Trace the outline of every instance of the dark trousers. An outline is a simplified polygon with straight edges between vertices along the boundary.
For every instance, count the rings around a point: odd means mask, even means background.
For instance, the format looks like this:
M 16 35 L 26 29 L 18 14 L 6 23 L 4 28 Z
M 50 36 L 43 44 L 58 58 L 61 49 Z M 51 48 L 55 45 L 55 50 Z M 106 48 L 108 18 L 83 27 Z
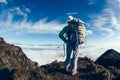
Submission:
M 77 71 L 77 67 L 78 53 L 78 45 L 74 44 L 70 45 L 72 44 L 68 43 L 66 45 L 66 57 L 65 64 L 65 68 L 70 66 L 71 65 L 71 72 Z M 72 55 L 72 60 L 71 58 Z M 72 64 L 70 64 L 70 63 L 71 63 Z

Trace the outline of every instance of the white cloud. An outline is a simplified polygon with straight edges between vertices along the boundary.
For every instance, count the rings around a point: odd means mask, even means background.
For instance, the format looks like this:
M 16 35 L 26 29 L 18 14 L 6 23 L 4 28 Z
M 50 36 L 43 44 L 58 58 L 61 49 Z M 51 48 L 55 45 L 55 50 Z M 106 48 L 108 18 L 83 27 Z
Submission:
M 108 12 L 111 13 L 111 22 L 113 26 L 116 30 L 120 30 L 120 0 L 115 0 L 113 4 L 112 1 L 113 3 L 113 0 L 109 2 L 112 4 L 108 6 L 113 6 L 109 8 L 113 9 Z
M 117 19 L 115 16 L 111 16 L 111 20 L 112 18 L 111 22 L 113 26 L 116 30 L 120 30 L 120 21 L 118 20 Z
M 79 14 L 76 12 L 67 12 L 69 13 L 65 13 L 68 15 Z
M 85 22 L 85 27 L 91 27 L 90 23 Z
M 64 61 L 65 60 L 65 56 L 64 55 L 62 46 L 61 45 L 58 49 L 58 46 L 37 46 L 33 45 L 35 46 L 31 45 L 17 45 L 21 47 L 23 51 L 27 56 L 29 58 L 34 61 L 38 62 L 40 66 L 41 65 L 42 65 L 50 63 L 53 61 L 57 60 L 60 61 Z
M 101 34 L 106 36 L 109 37 L 114 35 L 114 32 L 112 28 L 110 28 L 110 25 L 108 25 L 109 18 L 108 18 L 103 15 L 98 15 L 93 19 L 91 27 L 92 25 L 93 28 L 94 29 L 100 32 L 101 32 Z
M 16 16 L 20 16 L 18 17 L 22 19 L 20 20 L 24 20 L 27 19 L 27 13 L 26 13 L 19 7 L 13 7 L 15 8 L 11 8 L 3 10 L 0 15 L 1 19 L 0 17 L 0 22 L 13 22 L 14 24 L 13 20 L 14 18 L 17 19 Z M 26 9 L 27 9 L 27 8 L 26 7 Z M 10 16 L 11 16 L 11 17 L 10 18 Z
M 86 47 L 88 46 L 84 47 L 86 48 L 82 48 L 80 49 L 81 53 L 80 56 L 86 56 L 95 61 L 96 59 L 106 51 L 109 49 L 113 49 L 119 52 L 120 52 L 120 48 L 119 47 L 120 43 L 119 42 L 115 43 L 114 42 L 112 43 L 108 41 L 109 42 L 103 42 L 105 43 L 100 42 L 99 45 L 98 43 L 96 47 L 96 44 L 95 44 L 91 46 Z
M 57 20 L 49 21 L 51 22 L 46 22 L 46 18 L 42 19 L 35 23 L 30 27 L 29 27 L 26 29 L 30 32 L 37 33 L 58 33 L 61 28 L 65 26 L 64 24 L 61 25 Z
M 119 3 L 120 5 L 120 0 L 107 0 L 107 1 L 110 5 L 109 6 L 113 8 L 114 7 L 120 7 Z
M 55 20 L 54 21 L 46 22 L 46 18 L 42 19 L 41 19 L 37 22 L 33 23 L 31 22 L 27 22 L 25 18 L 23 21 L 12 22 L 14 21 L 11 20 L 13 16 L 9 15 L 8 18 L 8 20 L 6 21 L 0 21 L 1 25 L 1 26 L 4 32 L 6 29 L 7 33 L 8 31 L 11 32 L 11 31 L 15 33 L 17 32 L 26 33 L 50 33 L 55 34 L 59 32 L 65 25 L 66 24 L 61 24 Z
M 118 30 L 120 30 L 120 17 L 119 13 L 115 12 L 115 10 L 110 8 L 106 8 L 104 11 L 104 13 L 108 14 L 109 18 L 110 25 L 115 29 Z M 120 8 L 120 7 L 119 6 L 119 8 Z M 119 11 L 118 10 L 118 12 L 119 12 Z
M 1 17 L 0 22 L 1 25 L 0 25 L 2 32 L 1 30 L 1 34 L 3 32 L 7 34 L 7 32 L 12 33 L 20 34 L 25 33 L 49 33 L 56 34 L 67 24 L 60 24 L 57 20 L 49 21 L 51 22 L 46 22 L 47 20 L 47 18 L 40 19 L 40 20 L 34 23 L 29 21 L 27 21 L 27 15 L 26 11 L 27 12 L 29 13 L 30 11 L 29 9 L 24 7 L 24 9 L 22 9 L 19 7 L 13 7 L 15 8 L 8 9 L 3 11 L 2 14 L 0 14 Z M 16 21 L 12 19 L 16 18 L 16 16 L 20 16 L 21 20 Z
M 116 34 L 118 34 L 116 32 L 120 30 L 120 13 L 119 15 L 120 10 L 119 12 L 120 7 L 119 3 L 120 3 L 118 0 L 107 0 L 107 4 L 105 9 L 103 9 L 103 11 L 99 14 L 95 14 L 90 16 L 93 20 L 92 21 L 92 25 L 91 25 L 93 29 L 94 29 L 103 35 L 108 37 L 112 37 Z M 116 5 L 117 4 L 119 5 Z
M 87 30 L 87 35 L 89 35 L 93 34 L 93 31 L 91 30 Z
M 23 10 L 19 8 L 21 7 L 16 7 L 8 10 L 11 12 L 9 13 L 13 14 L 13 18 L 15 15 L 20 15 L 26 18 L 27 16 L 27 14 L 26 13 L 22 11 Z M 26 9 L 27 9 L 27 8 L 26 7 Z
M 7 0 L 0 0 L 0 3 L 4 3 L 7 4 Z
M 95 2 L 94 0 L 88 0 L 88 5 L 92 5 L 96 3 Z
M 28 8 L 24 8 L 26 12 L 30 13 L 32 11 Z
M 34 61 L 38 62 L 40 66 L 41 65 L 42 65 L 50 63 L 56 60 L 60 61 L 64 61 L 65 60 L 65 56 L 63 48 L 64 47 L 59 45 L 59 49 L 58 46 L 37 46 L 33 45 L 35 46 L 31 45 L 19 45 L 23 50 L 23 51 L 27 56 L 29 58 Z M 107 50 L 110 49 L 114 49 L 119 52 L 120 52 L 120 47 L 119 49 L 120 42 L 115 43 L 111 43 L 111 41 L 106 41 L 108 42 L 101 42 L 97 44 L 97 47 L 96 44 L 94 44 L 90 45 L 92 44 L 82 45 L 79 47 L 79 57 L 83 57 L 85 56 L 93 60 L 94 61 Z M 104 45 L 105 44 L 107 45 Z

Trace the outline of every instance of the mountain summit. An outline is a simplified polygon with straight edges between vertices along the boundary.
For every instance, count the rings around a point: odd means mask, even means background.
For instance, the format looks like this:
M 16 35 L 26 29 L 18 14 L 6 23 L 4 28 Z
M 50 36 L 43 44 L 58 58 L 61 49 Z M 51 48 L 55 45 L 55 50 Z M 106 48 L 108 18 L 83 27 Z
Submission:
M 111 66 L 113 66 L 120 69 L 120 53 L 114 50 L 114 49 L 110 49 L 108 50 L 104 53 L 97 59 L 95 63 L 97 63 L 106 67 Z

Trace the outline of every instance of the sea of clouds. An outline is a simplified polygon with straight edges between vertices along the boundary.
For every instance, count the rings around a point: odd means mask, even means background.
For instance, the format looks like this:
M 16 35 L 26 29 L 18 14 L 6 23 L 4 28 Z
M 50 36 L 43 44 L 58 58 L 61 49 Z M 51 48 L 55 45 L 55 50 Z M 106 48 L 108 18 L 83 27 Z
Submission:
M 39 62 L 38 63 L 39 65 L 43 65 L 48 64 L 56 60 L 59 61 L 64 61 L 65 59 L 66 54 L 65 56 L 63 45 L 47 45 L 49 46 L 45 45 L 34 46 L 32 45 L 19 45 L 22 49 L 23 51 L 27 56 L 29 58 L 33 61 Z M 79 46 L 79 57 L 87 57 L 94 61 L 101 55 L 106 51 L 109 49 L 114 49 L 119 52 L 120 52 L 120 50 L 119 46 L 116 45 L 120 45 L 120 43 L 115 43 L 117 44 L 112 45 L 114 44 L 107 44 L 103 46 L 101 45 L 83 45 Z

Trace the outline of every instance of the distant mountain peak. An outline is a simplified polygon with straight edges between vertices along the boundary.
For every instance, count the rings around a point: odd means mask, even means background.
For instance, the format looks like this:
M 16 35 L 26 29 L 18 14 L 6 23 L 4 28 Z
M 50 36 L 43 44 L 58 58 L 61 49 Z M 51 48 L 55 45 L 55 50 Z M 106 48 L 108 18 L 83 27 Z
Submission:
M 105 52 L 106 54 L 109 53 L 109 54 L 112 53 L 116 53 L 116 54 L 120 52 L 117 52 L 117 51 L 113 49 L 110 49 Z
M 120 68 L 120 63 L 119 65 L 120 61 L 120 53 L 113 49 L 110 49 L 108 50 L 99 57 L 95 62 L 96 63 L 100 64 L 106 67 L 110 66 L 114 66 L 115 67 Z
M 120 53 L 113 49 L 110 49 L 108 50 L 104 53 L 102 53 L 104 54 L 100 56 L 102 57 L 106 57 L 109 58 L 107 57 L 115 59 L 117 58 L 120 58 Z

